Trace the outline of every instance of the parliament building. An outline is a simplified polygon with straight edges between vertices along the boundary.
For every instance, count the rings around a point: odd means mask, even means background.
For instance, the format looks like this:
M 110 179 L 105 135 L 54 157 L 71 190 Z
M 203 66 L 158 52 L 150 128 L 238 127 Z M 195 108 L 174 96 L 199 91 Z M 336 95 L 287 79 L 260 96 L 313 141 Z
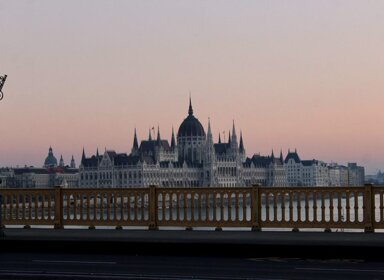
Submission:
M 276 158 L 273 153 L 269 156 L 255 155 L 251 158 L 247 157 L 242 135 L 238 138 L 234 123 L 226 143 L 219 138 L 218 144 L 213 142 L 211 127 L 208 120 L 207 132 L 194 115 L 191 100 L 190 101 L 188 115 L 181 124 L 178 130 L 176 141 L 173 129 L 170 142 L 161 138 L 159 127 L 156 139 L 152 139 L 150 132 L 147 140 L 141 140 L 140 146 L 135 128 L 132 150 L 130 154 L 106 150 L 103 154 L 99 154 L 98 149 L 95 155 L 87 157 L 84 148 L 79 169 L 79 187 L 85 188 L 104 187 L 110 188 L 139 187 L 144 187 L 152 185 L 171 187 L 202 187 L 219 186 L 228 187 L 249 186 L 253 184 L 258 184 L 266 186 L 288 186 L 287 178 L 282 154 Z

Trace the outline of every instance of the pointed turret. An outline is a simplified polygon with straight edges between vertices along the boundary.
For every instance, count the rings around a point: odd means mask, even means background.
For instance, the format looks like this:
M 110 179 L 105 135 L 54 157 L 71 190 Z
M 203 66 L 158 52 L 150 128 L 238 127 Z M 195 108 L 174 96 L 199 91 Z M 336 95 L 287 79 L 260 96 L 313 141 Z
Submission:
M 70 166 L 72 168 L 76 168 L 75 160 L 74 159 L 73 154 L 72 156 Z
M 233 121 L 232 136 L 232 138 L 237 138 L 235 127 L 235 123 L 233 119 Z
M 139 148 L 138 144 L 137 135 L 136 126 L 134 130 L 134 134 L 133 145 L 131 151 L 132 154 L 135 155 L 137 154 Z
M 60 158 L 59 165 L 60 167 L 64 167 L 64 161 L 62 156 L 62 154 Z
M 136 128 L 135 127 L 134 134 L 133 149 L 137 150 L 138 149 L 138 145 L 137 134 Z
M 176 147 L 175 138 L 174 133 L 174 129 L 172 125 L 172 131 L 171 144 L 171 148 L 173 151 Z
M 282 164 L 283 162 L 283 158 L 282 149 L 280 152 L 280 160 Z
M 245 151 L 243 141 L 242 133 L 240 130 L 240 138 L 239 151 L 240 153 L 244 153 Z
M 152 141 L 151 130 L 150 128 L 149 130 L 148 141 Z
M 83 163 L 83 161 L 84 161 L 86 157 L 85 156 L 85 150 L 83 146 L 82 158 L 81 162 Z
M 157 141 L 157 145 L 160 145 L 161 144 L 160 131 L 159 126 L 158 126 Z
M 210 119 L 208 119 L 208 125 L 207 136 L 207 140 L 208 138 L 212 139 L 212 134 L 211 130 Z
M 234 154 L 235 152 L 235 155 L 238 151 L 238 145 L 236 132 L 234 119 L 233 121 L 232 135 L 231 140 L 231 148 Z
M 218 145 L 219 144 L 221 144 L 221 134 L 219 133 Z
M 228 144 L 231 144 L 231 133 L 229 130 L 228 137 Z
M 272 148 L 271 158 L 274 159 L 275 157 L 274 156 L 274 152 Z

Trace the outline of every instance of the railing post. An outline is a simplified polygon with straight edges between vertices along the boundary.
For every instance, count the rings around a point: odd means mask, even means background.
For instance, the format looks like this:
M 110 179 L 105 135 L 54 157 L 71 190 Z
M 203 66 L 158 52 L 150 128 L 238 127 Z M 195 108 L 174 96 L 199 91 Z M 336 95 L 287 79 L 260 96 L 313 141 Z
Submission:
M 4 237 L 5 235 L 3 230 L 4 228 L 4 226 L 2 222 L 3 221 L 2 217 L 3 218 L 2 204 L 3 196 L 4 195 L 0 194 L 0 237 Z
M 260 216 L 261 206 L 260 199 L 259 186 L 258 184 L 254 184 L 253 186 L 252 184 L 251 199 L 251 211 L 252 227 L 252 231 L 261 231 L 260 220 L 259 221 Z
M 374 202 L 373 185 L 371 184 L 365 184 L 364 203 L 365 207 L 364 212 L 364 224 L 365 224 L 364 228 L 364 232 L 369 233 L 375 232 L 374 231 L 374 227 L 373 223 L 375 218 L 374 215 L 374 209 L 375 207 Z
M 56 186 L 55 189 L 55 212 L 54 229 L 63 229 L 63 213 L 62 208 L 63 210 L 62 199 L 62 190 L 60 186 Z
M 157 221 L 158 220 L 157 213 L 157 199 L 156 186 L 152 185 L 149 188 L 149 230 L 158 230 Z

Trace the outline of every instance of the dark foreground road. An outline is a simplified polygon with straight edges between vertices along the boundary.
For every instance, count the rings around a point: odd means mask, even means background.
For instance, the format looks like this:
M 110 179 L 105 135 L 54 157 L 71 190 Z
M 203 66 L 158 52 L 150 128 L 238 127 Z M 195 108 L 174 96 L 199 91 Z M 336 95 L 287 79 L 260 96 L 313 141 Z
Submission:
M 380 262 L 351 259 L 336 260 L 273 258 L 252 258 L 208 257 L 130 255 L 109 255 L 59 254 L 19 253 L 0 253 L 0 279 L 258 279 L 262 280 L 287 279 L 384 279 L 384 265 Z
M 384 234 L 344 233 L 240 232 L 159 231 L 107 230 L 80 230 L 6 229 L 5 234 L 0 240 L 0 279 L 159 279 L 329 279 L 384 279 Z

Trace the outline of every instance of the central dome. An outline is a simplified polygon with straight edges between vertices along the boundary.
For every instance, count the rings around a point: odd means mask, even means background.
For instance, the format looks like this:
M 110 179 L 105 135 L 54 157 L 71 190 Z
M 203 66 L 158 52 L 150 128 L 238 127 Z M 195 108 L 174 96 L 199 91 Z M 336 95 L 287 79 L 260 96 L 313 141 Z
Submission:
M 178 132 L 177 137 L 188 137 L 205 136 L 205 132 L 203 127 L 199 120 L 193 116 L 193 111 L 191 101 L 190 99 L 189 112 L 188 110 L 189 115 L 188 116 L 182 123 L 179 128 Z

